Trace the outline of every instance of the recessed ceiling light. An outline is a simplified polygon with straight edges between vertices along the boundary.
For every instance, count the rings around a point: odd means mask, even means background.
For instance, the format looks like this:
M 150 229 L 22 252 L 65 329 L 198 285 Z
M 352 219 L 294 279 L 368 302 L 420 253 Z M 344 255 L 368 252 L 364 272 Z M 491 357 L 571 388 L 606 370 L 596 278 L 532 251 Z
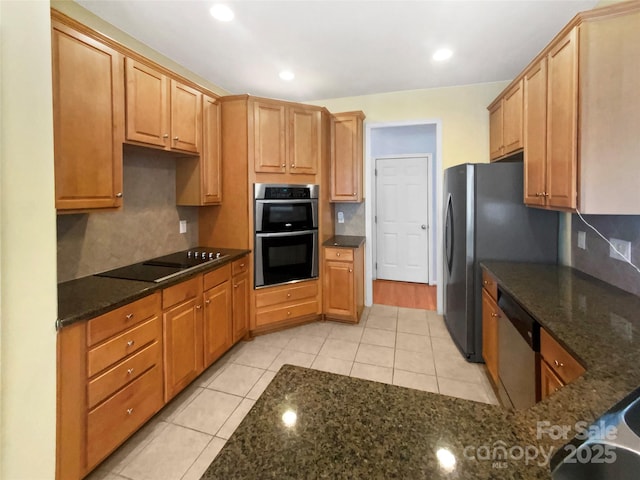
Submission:
M 436 61 L 442 61 L 447 60 L 451 58 L 453 54 L 452 50 L 451 50 L 447 48 L 441 48 L 434 53 L 432 58 Z
M 279 72 L 280 79 L 287 81 L 292 81 L 295 77 L 294 73 L 290 71 L 286 70 Z
M 217 20 L 227 22 L 233 20 L 234 14 L 232 10 L 228 6 L 221 4 L 217 4 L 212 6 L 210 10 L 210 14 Z

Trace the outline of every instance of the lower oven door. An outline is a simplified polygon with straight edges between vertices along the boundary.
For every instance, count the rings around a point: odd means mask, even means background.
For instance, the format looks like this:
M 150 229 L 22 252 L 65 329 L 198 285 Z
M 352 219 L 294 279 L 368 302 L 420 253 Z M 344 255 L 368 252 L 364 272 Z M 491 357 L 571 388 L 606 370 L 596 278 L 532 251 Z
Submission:
M 255 239 L 255 288 L 280 284 L 303 279 L 318 278 L 318 230 L 306 230 L 302 231 L 275 233 L 257 233 Z

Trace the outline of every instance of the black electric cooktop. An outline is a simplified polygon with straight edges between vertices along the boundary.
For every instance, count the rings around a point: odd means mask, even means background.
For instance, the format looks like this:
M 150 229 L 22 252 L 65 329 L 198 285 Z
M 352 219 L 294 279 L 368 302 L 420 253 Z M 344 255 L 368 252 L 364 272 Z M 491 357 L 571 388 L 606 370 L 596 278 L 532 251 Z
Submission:
M 159 282 L 180 274 L 204 264 L 209 264 L 218 262 L 223 260 L 229 256 L 219 249 L 204 247 L 196 247 L 196 248 L 170 254 L 97 274 L 98 276 L 152 282 Z

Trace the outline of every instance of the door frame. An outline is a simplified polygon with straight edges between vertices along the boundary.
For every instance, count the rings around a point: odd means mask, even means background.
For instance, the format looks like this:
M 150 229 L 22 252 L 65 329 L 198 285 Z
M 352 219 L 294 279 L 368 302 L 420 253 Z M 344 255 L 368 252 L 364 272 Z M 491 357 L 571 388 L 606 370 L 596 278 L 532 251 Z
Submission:
M 427 162 L 428 217 L 427 219 L 428 225 L 428 232 L 427 236 L 428 242 L 428 257 L 427 255 L 428 269 L 427 275 L 429 285 L 436 285 L 436 280 L 433 267 L 434 257 L 434 252 L 432 247 L 433 237 L 432 229 L 434 224 L 433 206 L 432 183 L 433 153 L 413 153 L 411 154 L 404 154 L 376 156 L 372 158 L 374 173 L 371 194 L 374 204 L 374 220 L 378 209 L 378 201 L 376 188 L 377 182 L 375 174 L 376 162 L 379 159 L 397 159 L 426 158 Z M 377 260 L 377 233 L 376 222 L 374 221 L 372 232 L 372 266 L 376 264 Z M 377 279 L 377 269 L 372 268 L 372 280 Z
M 434 180 L 435 186 L 431 193 L 431 201 L 435 208 L 435 214 L 433 220 L 433 232 L 431 232 L 431 247 L 435 246 L 435 263 L 430 263 L 430 282 L 435 282 L 437 290 L 437 310 L 440 315 L 443 311 L 443 262 L 442 257 L 443 239 L 441 234 L 442 224 L 442 205 L 443 179 L 442 156 L 442 119 L 422 119 L 417 120 L 394 122 L 379 122 L 373 123 L 365 122 L 365 192 L 371 192 L 375 199 L 375 184 L 374 175 L 375 161 L 372 155 L 371 135 L 373 130 L 390 127 L 425 125 L 436 125 L 436 151 L 432 161 L 432 165 L 435 176 Z M 373 301 L 373 245 L 374 241 L 373 228 L 374 210 L 372 201 L 365 201 L 365 234 L 366 238 L 365 251 L 365 305 L 371 306 Z

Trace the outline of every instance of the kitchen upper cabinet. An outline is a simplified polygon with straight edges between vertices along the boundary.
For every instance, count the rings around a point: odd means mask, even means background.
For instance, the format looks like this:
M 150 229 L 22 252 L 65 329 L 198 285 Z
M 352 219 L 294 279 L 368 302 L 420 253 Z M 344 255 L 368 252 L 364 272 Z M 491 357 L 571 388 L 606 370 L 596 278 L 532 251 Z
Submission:
M 124 137 L 124 58 L 120 53 L 89 36 L 81 33 L 57 21 L 54 16 L 52 23 L 52 48 L 55 182 L 55 204 L 58 211 L 115 208 L 122 206 L 122 144 Z
M 166 289 L 162 292 L 163 298 L 164 365 L 165 403 L 172 398 L 198 376 L 204 369 L 203 339 L 202 276 L 199 276 Z
M 249 331 L 249 298 L 250 288 L 248 268 L 249 257 L 247 256 L 233 262 L 232 267 L 232 318 L 233 330 L 232 337 L 234 343 L 243 338 Z
M 640 97 L 636 94 L 640 73 L 640 3 L 627 2 L 579 14 L 530 65 L 522 75 L 524 98 L 524 164 L 525 168 L 524 201 L 530 206 L 591 214 L 640 214 L 640 191 L 637 187 L 637 179 L 640 175 L 640 165 L 635 160 L 640 153 L 636 132 L 640 131 Z
M 523 94 L 522 81 L 518 81 L 510 90 L 496 100 L 488 107 L 489 111 L 490 127 L 490 159 L 495 160 L 515 152 L 523 148 Z
M 331 142 L 331 189 L 330 202 L 360 202 L 364 201 L 363 180 L 363 123 L 365 116 L 361 111 L 335 114 L 332 118 L 330 130 Z
M 357 323 L 364 307 L 364 248 L 361 246 L 357 248 L 338 248 L 328 247 L 324 249 L 324 291 L 323 312 L 326 318 Z
M 204 205 L 218 205 L 222 203 L 222 175 L 221 152 L 221 105 L 218 99 L 202 94 L 202 152 L 200 157 L 181 158 L 176 160 L 176 204 L 181 205 L 199 206 Z
M 313 108 L 297 107 L 275 101 L 260 100 L 253 103 L 254 136 L 254 164 L 256 173 L 263 173 L 316 174 L 320 157 L 320 110 Z
M 176 80 L 145 64 L 131 58 L 126 58 L 126 140 L 135 143 L 141 143 L 169 150 L 188 152 L 196 154 L 200 152 L 201 118 L 202 113 L 201 92 Z

